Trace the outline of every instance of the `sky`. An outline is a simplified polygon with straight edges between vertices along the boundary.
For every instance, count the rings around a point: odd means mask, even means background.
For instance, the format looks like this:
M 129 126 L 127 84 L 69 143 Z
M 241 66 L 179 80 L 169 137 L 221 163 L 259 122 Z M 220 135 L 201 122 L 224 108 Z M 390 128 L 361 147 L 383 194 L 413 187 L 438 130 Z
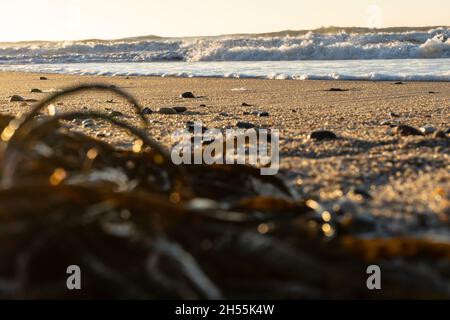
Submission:
M 349 26 L 376 27 L 450 25 L 450 0 L 286 0 L 100 0 L 0 0 L 0 41 L 47 40 L 69 40 L 94 38 L 109 39 L 152 34 L 162 36 L 189 36 L 212 35 L 235 33 L 253 33 L 279 31 L 288 29 L 296 30 L 317 28 L 323 26 Z

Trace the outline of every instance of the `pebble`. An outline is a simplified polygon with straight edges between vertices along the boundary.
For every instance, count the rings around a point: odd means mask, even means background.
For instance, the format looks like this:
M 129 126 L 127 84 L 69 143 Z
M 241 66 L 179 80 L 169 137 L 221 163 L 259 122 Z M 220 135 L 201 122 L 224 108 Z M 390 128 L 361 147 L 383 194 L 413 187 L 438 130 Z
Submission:
M 9 98 L 9 102 L 21 102 L 26 100 L 22 97 L 18 95 L 14 95 Z
M 396 117 L 394 118 L 399 117 L 401 116 L 395 113 L 392 112 L 390 113 L 389 114 L 390 117 Z
M 430 125 L 426 125 L 418 129 L 424 134 L 427 135 L 427 134 L 431 134 L 437 131 L 438 130 L 434 127 Z
M 230 115 L 228 113 L 224 112 L 220 112 L 219 115 L 222 116 L 227 117 Z
M 82 121 L 82 126 L 85 128 L 92 127 L 94 125 L 94 121 L 91 119 L 86 119 Z
M 144 115 L 148 115 L 153 113 L 153 112 L 150 108 L 146 107 L 144 109 L 143 107 L 142 114 Z
M 390 120 L 384 120 L 380 122 L 380 125 L 384 126 L 388 126 L 393 127 L 397 126 L 397 122 Z
M 443 131 L 440 130 L 435 132 L 434 131 L 433 138 L 438 138 L 445 139 L 447 138 L 447 134 Z
M 43 76 L 42 76 L 38 79 L 41 80 L 48 80 L 48 78 Z
M 183 98 L 195 98 L 194 94 L 191 92 L 185 92 L 181 94 L 180 97 Z
M 177 111 L 175 109 L 168 107 L 163 107 L 158 109 L 158 113 L 163 114 L 169 115 L 172 114 L 177 114 Z
M 311 135 L 307 136 L 310 138 L 308 139 L 319 140 L 332 140 L 337 139 L 337 138 L 336 134 L 330 131 L 326 130 L 318 130 L 320 131 L 315 131 L 309 134 Z
M 253 106 L 244 102 L 241 104 L 241 106 L 246 107 L 250 107 Z
M 404 83 L 400 81 L 393 83 L 396 85 L 401 85 Z
M 200 104 L 199 107 L 206 107 L 206 105 L 204 104 Z
M 400 125 L 398 126 L 397 127 L 395 133 L 402 136 L 423 136 L 423 133 L 417 129 L 413 127 L 406 125 Z
M 188 110 L 187 109 L 187 108 L 183 106 L 176 106 L 172 108 L 178 113 L 182 113 Z
M 348 89 L 336 88 L 331 88 L 325 91 L 338 92 L 342 92 L 349 91 Z
M 239 128 L 246 129 L 250 129 L 255 127 L 255 125 L 251 123 L 247 122 L 239 122 L 235 125 Z
M 263 112 L 259 112 L 258 115 L 260 117 L 268 117 L 269 115 L 269 113 L 265 111 L 261 111 Z
M 250 115 L 250 112 L 246 111 L 242 113 L 244 114 L 242 115 Z
M 32 93 L 42 93 L 43 91 L 41 89 L 35 88 L 33 88 L 29 91 Z

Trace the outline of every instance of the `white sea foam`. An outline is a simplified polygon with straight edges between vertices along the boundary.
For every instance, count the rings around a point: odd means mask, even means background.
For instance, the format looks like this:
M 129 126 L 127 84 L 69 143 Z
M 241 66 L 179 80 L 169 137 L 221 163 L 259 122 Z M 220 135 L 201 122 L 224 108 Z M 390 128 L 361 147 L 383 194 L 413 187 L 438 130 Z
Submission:
M 391 33 L 348 33 L 344 32 L 325 34 L 311 32 L 298 36 L 267 37 L 257 36 L 228 36 L 217 38 L 172 39 L 161 39 L 146 41 L 118 41 L 44 42 L 27 45 L 14 44 L 0 46 L 0 64 L 13 64 L 103 62 L 135 62 L 180 61 L 192 62 L 203 61 L 283 61 L 306 60 L 387 59 L 450 58 L 450 28 L 438 28 L 427 31 L 415 31 Z

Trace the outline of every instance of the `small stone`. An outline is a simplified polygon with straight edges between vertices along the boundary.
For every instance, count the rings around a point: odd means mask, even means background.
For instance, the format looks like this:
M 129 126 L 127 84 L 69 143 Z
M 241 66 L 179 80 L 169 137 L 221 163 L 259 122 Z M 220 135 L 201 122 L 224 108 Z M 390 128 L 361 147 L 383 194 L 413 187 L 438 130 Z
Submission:
M 29 91 L 32 93 L 42 93 L 43 91 L 41 89 L 35 88 L 33 88 Z
M 380 125 L 385 126 L 395 127 L 399 124 L 397 122 L 390 120 L 384 120 L 380 122 Z
M 41 80 L 48 80 L 48 78 L 44 76 L 42 76 L 38 79 Z
M 337 139 L 337 138 L 336 134 L 330 131 L 326 130 L 318 130 L 320 131 L 315 131 L 309 134 L 311 135 L 307 136 L 310 138 L 308 139 L 319 140 L 332 140 Z
M 86 119 L 82 121 L 82 125 L 84 128 L 88 128 L 94 126 L 94 121 L 91 119 Z
M 397 127 L 395 133 L 402 136 L 423 136 L 424 134 L 422 132 L 415 128 L 407 125 L 400 125 L 398 126 Z
M 239 128 L 244 129 L 250 129 L 255 127 L 255 125 L 251 123 L 245 122 L 239 122 L 235 125 Z
M 9 102 L 21 102 L 26 100 L 22 97 L 18 95 L 14 95 L 9 98 Z
M 244 102 L 241 104 L 241 106 L 246 107 L 250 107 L 253 106 Z
M 439 130 L 439 131 L 434 132 L 433 137 L 434 138 L 446 139 L 447 138 L 447 134 L 443 131 Z
M 51 104 L 47 106 L 47 109 L 48 113 L 50 116 L 54 116 L 58 114 L 58 110 L 54 104 Z
M 432 91 L 427 92 L 430 94 L 436 94 L 438 92 Z
M 195 98 L 194 94 L 191 92 L 185 92 L 181 94 L 180 97 L 183 98 Z
M 337 92 L 343 92 L 348 91 L 348 89 L 336 88 L 331 88 L 326 91 Z
M 176 106 L 172 108 L 178 113 L 182 113 L 188 110 L 187 109 L 187 108 L 183 106 Z
M 437 131 L 438 130 L 434 127 L 430 125 L 426 125 L 418 129 L 424 134 L 427 135 L 427 134 L 431 134 Z
M 390 114 L 389 112 L 389 116 L 392 117 L 397 118 L 395 117 L 399 117 L 401 116 L 395 113 L 391 112 Z
M 96 134 L 97 137 L 102 138 L 106 137 L 106 134 L 102 132 L 100 132 Z
M 400 81 L 393 83 L 396 85 L 401 85 L 404 83 Z
M 163 114 L 169 115 L 172 114 L 177 114 L 177 111 L 175 109 L 168 107 L 163 107 L 158 109 L 158 113 Z
M 224 112 L 220 112 L 219 115 L 222 116 L 227 117 L 230 115 L 228 113 Z
M 268 117 L 269 115 L 269 113 L 264 111 L 260 112 L 258 114 L 259 117 Z
M 206 104 L 200 104 L 199 107 L 206 107 Z
M 153 113 L 153 112 L 150 108 L 146 107 L 144 109 L 143 107 L 142 114 L 144 115 L 148 115 Z
M 244 114 L 242 115 L 250 115 L 250 112 L 246 111 L 242 113 Z

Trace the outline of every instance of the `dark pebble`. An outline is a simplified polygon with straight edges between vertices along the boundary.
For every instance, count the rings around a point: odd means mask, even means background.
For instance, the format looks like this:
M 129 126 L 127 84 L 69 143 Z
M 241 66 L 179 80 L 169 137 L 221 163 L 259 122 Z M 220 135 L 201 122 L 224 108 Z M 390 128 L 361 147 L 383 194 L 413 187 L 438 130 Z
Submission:
M 42 76 L 38 79 L 41 80 L 48 80 L 48 78 L 43 76 Z
M 22 97 L 18 95 L 14 95 L 9 98 L 9 102 L 21 102 L 26 100 Z
M 187 108 L 183 106 L 176 106 L 172 108 L 178 113 L 182 113 L 188 110 L 187 109 Z
M 144 115 L 148 115 L 153 113 L 153 112 L 150 108 L 146 107 L 144 109 L 143 107 L 142 114 Z
M 388 114 L 390 115 L 388 116 L 393 117 L 399 117 L 401 116 L 395 113 L 392 112 Z
M 181 94 L 180 97 L 183 98 L 195 98 L 194 94 L 191 92 L 185 92 Z
M 250 107 L 253 106 L 244 102 L 241 104 L 241 106 L 246 107 Z
M 258 115 L 260 117 L 268 117 L 269 115 L 269 113 L 264 111 L 263 112 L 259 112 Z
M 251 123 L 245 122 L 238 122 L 236 125 L 236 127 L 243 129 L 250 129 L 255 127 L 255 125 Z
M 42 90 L 37 88 L 33 88 L 29 91 L 32 93 L 42 93 Z
M 242 113 L 244 114 L 242 115 L 250 115 L 250 112 L 246 111 Z
M 204 104 L 200 104 L 199 107 L 206 107 L 206 105 Z
M 349 91 L 348 89 L 336 88 L 331 88 L 325 91 L 338 92 L 342 92 Z
M 400 81 L 397 82 L 395 82 L 395 85 L 401 85 L 404 83 Z
M 424 134 L 419 130 L 413 127 L 406 125 L 398 125 L 396 128 L 395 133 L 402 136 L 423 136 Z
M 430 94 L 436 94 L 438 92 L 432 91 L 427 92 Z
M 330 131 L 326 130 L 322 130 L 318 131 L 315 131 L 311 133 L 310 132 L 309 139 L 319 140 L 332 140 L 337 139 L 337 138 L 336 134 Z

